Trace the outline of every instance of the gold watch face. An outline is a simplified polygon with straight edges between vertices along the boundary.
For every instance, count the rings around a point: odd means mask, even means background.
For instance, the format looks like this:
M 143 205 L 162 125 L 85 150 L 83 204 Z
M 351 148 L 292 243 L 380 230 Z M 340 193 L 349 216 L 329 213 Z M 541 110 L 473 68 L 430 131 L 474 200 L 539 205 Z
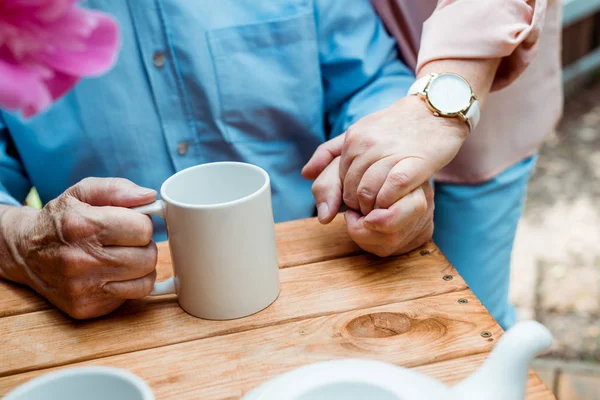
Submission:
M 468 109 L 473 100 L 473 94 L 472 89 L 468 82 L 458 74 L 448 73 L 444 73 L 433 76 L 426 88 L 425 92 L 428 102 L 435 112 L 443 116 L 456 116 Z

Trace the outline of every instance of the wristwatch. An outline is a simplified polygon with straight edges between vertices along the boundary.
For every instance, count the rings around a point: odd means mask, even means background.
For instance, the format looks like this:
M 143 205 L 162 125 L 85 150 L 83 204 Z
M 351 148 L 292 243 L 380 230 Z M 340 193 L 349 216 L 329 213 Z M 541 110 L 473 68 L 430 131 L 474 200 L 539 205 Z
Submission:
M 471 86 L 462 76 L 452 73 L 441 73 L 437 74 L 431 74 L 420 78 L 410 87 L 408 95 L 416 95 L 424 99 L 427 105 L 436 117 L 459 118 L 468 124 L 470 131 L 474 130 L 480 119 L 480 106 Z

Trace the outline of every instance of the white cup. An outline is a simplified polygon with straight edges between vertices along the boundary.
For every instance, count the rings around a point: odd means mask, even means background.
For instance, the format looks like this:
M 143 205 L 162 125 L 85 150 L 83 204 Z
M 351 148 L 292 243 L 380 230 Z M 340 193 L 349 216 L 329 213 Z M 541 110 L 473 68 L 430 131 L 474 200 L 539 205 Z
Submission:
M 254 165 L 235 162 L 222 162 L 199 165 L 183 170 L 168 178 L 161 187 L 161 199 L 151 204 L 133 209 L 146 214 L 154 214 L 166 220 L 170 250 L 175 275 L 163 283 L 156 283 L 151 295 L 177 293 L 179 304 L 187 312 L 196 317 L 214 320 L 223 320 L 239 318 L 258 312 L 273 303 L 279 294 L 280 286 L 269 176 L 264 170 Z
M 107 399 L 116 400 L 155 400 L 154 396 L 146 382 L 128 371 L 106 367 L 80 367 L 61 370 L 41 376 L 25 383 L 9 393 L 3 400 L 45 400 L 49 399 L 72 400 L 103 400 Z

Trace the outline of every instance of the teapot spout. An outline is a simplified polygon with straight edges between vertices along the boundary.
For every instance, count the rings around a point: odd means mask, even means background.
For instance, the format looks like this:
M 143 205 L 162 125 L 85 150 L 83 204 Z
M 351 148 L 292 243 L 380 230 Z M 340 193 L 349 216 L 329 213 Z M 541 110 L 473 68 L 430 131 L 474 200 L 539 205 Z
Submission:
M 552 336 L 548 329 L 536 321 L 524 321 L 517 324 L 505 333 L 482 366 L 477 371 L 454 387 L 453 391 L 456 399 L 476 399 L 503 400 L 507 399 L 514 400 L 523 400 L 525 396 L 526 385 L 528 374 L 528 369 L 531 362 L 538 354 L 549 348 L 552 342 Z

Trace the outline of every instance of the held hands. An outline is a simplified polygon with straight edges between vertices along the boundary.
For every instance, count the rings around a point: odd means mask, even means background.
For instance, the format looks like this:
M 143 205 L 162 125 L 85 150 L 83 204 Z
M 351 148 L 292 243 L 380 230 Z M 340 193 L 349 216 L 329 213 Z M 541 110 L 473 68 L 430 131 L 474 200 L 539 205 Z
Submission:
M 152 240 L 153 227 L 151 220 L 146 216 L 126 208 L 147 204 L 156 198 L 156 191 L 140 187 L 125 179 L 109 178 L 87 178 L 70 188 L 39 211 L 26 208 L 12 208 L 3 215 L 2 228 L 4 239 L 14 265 L 12 279 L 29 286 L 70 316 L 80 319 L 95 317 L 109 313 L 117 308 L 127 299 L 141 298 L 150 293 L 156 276 L 157 247 Z
M 312 186 L 321 223 L 329 223 L 340 209 L 342 201 L 351 209 L 345 214 L 350 236 L 363 249 L 380 256 L 385 256 L 407 252 L 423 244 L 430 239 L 433 232 L 433 190 L 428 182 L 431 177 L 454 158 L 468 134 L 468 124 L 456 119 L 435 118 L 419 98 L 413 96 L 404 98 L 388 108 L 361 119 L 342 135 L 320 146 L 303 170 L 304 178 L 316 180 Z

